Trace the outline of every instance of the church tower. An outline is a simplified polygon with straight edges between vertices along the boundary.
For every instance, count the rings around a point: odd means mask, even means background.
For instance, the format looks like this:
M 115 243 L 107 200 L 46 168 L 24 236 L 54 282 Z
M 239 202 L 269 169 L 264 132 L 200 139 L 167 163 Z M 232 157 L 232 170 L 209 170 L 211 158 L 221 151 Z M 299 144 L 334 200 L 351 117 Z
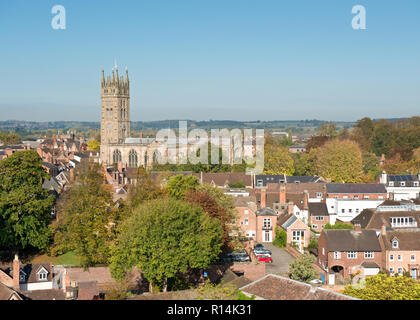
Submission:
M 126 77 L 120 76 L 119 77 L 117 65 L 112 70 L 112 76 L 109 76 L 105 79 L 104 71 L 102 69 L 101 90 L 101 158 L 106 160 L 107 156 L 106 153 L 108 152 L 107 147 L 111 144 L 122 144 L 126 138 L 130 136 L 130 119 L 129 86 L 128 70 L 126 68 Z

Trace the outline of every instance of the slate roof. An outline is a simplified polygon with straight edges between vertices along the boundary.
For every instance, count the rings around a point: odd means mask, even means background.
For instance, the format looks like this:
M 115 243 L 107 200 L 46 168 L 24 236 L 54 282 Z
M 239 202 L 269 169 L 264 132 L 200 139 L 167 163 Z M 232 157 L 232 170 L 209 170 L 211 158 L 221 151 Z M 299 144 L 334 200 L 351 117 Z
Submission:
M 8 300 L 14 295 L 18 297 L 20 301 L 22 298 L 20 294 L 14 290 L 12 289 L 0 282 L 0 301 L 3 300 Z
M 361 265 L 362 267 L 367 268 L 380 268 L 380 267 L 376 262 L 372 261 L 364 261 Z
M 93 300 L 99 297 L 99 289 L 97 283 L 97 281 L 86 281 L 84 282 L 79 282 L 78 285 L 78 289 L 77 300 Z
M 25 277 L 25 282 L 28 283 L 34 283 L 52 281 L 51 265 L 47 263 L 44 263 L 40 264 L 21 264 L 20 266 L 20 270 L 24 271 Z M 38 273 L 42 268 L 46 269 L 48 273 L 47 278 L 46 280 L 39 280 L 38 277 Z M 13 265 L 12 265 L 8 267 L 3 271 L 11 277 L 13 277 Z
M 262 182 L 263 186 L 267 186 L 268 183 L 299 183 L 320 182 L 324 182 L 317 176 L 286 176 L 283 174 L 279 175 L 256 175 L 255 177 L 255 181 L 262 180 Z
M 300 193 L 296 194 L 292 193 L 286 193 L 286 202 L 293 202 L 293 204 L 297 206 L 300 210 L 307 210 L 308 208 L 304 206 L 304 200 L 305 196 L 304 193 Z
M 324 228 L 323 233 L 326 239 L 327 247 L 328 252 L 339 251 L 381 251 L 381 247 L 375 230 L 370 230 L 362 229 L 359 233 L 353 230 L 347 229 L 337 229 L 325 230 Z
M 387 192 L 385 186 L 382 184 L 364 184 L 344 183 L 326 183 L 327 193 L 332 194 L 343 194 L 341 193 L 348 194 L 386 194 Z
M 319 287 L 315 287 L 309 284 L 290 279 L 280 276 L 272 274 L 269 274 L 251 283 L 240 288 L 241 291 L 250 294 L 254 295 L 258 298 L 268 300 L 358 300 L 358 299 L 335 292 L 324 289 Z
M 369 221 L 366 226 L 366 229 L 374 229 L 378 230 L 381 229 L 382 225 L 384 225 L 388 228 L 391 228 L 391 223 L 390 221 L 391 217 L 413 217 L 416 222 L 417 222 L 417 226 L 420 227 L 420 212 L 418 211 L 379 211 L 373 213 Z
M 242 182 L 247 186 L 252 186 L 252 176 L 244 173 L 238 172 L 230 172 L 228 173 L 202 173 L 202 183 L 206 183 L 209 184 L 213 182 L 218 186 L 222 187 L 225 186 L 225 182 L 232 183 Z M 198 174 L 198 178 L 201 179 L 201 174 Z
M 256 213 L 257 216 L 277 216 L 276 212 L 272 209 L 272 208 L 267 207 L 259 209 Z
M 323 196 L 324 197 L 325 197 L 326 191 L 326 183 L 320 182 L 310 182 L 306 183 L 288 183 L 286 186 L 286 191 L 289 193 L 303 193 L 304 191 L 308 191 L 309 193 L 310 198 L 316 198 L 316 193 L 321 192 L 322 192 Z
M 22 293 L 27 299 L 32 300 L 65 300 L 65 294 L 63 290 L 57 289 L 49 289 L 47 290 L 40 290 L 26 291 L 22 291 Z
M 351 222 L 353 225 L 358 224 L 360 224 L 361 228 L 364 229 L 366 228 L 372 217 L 373 213 L 373 211 L 369 209 L 366 209 L 361 212 L 361 213 L 351 220 Z
M 420 231 L 387 231 L 384 240 L 385 248 L 388 250 L 409 250 L 407 251 L 414 250 L 420 250 Z M 396 237 L 399 243 L 399 248 L 392 249 L 392 241 Z
M 310 216 L 329 216 L 328 210 L 326 204 L 327 203 L 308 203 L 308 205 Z

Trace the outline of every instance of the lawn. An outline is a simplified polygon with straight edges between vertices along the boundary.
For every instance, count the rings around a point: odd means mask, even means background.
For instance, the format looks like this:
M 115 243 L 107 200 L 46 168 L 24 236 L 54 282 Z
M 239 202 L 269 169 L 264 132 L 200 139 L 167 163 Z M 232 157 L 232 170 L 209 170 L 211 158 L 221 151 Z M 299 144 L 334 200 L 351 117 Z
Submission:
M 68 252 L 60 256 L 55 257 L 51 257 L 45 254 L 36 256 L 29 262 L 31 263 L 51 263 L 54 265 L 70 265 L 79 266 L 80 264 L 80 258 L 72 252 Z

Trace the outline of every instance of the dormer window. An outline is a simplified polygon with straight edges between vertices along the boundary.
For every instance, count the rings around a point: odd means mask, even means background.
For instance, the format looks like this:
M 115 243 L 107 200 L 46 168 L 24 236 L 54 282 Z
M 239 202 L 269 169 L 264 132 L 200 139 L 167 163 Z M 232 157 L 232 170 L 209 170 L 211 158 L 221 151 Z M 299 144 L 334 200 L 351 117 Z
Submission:
M 393 187 L 394 186 L 394 182 L 392 181 L 391 181 L 388 183 L 390 184 L 388 185 Z
M 398 248 L 399 247 L 399 243 L 397 239 L 393 239 L 392 242 L 392 248 Z
M 48 272 L 44 269 L 46 268 L 42 268 L 38 273 L 38 280 L 42 281 L 47 280 L 48 274 Z
M 413 186 L 418 187 L 419 185 L 419 181 L 414 181 L 413 184 Z
M 405 186 L 405 184 L 406 186 L 405 181 L 401 181 L 400 184 L 400 186 Z

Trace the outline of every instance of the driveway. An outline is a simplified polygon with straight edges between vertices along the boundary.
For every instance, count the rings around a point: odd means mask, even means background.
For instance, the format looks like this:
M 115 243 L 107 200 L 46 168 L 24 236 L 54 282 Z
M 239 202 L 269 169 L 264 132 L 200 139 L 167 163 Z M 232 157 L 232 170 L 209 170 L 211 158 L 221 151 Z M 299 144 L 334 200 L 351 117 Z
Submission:
M 279 248 L 275 246 L 270 243 L 263 243 L 264 247 L 268 249 L 272 252 L 271 256 L 273 260 L 273 263 L 266 263 L 266 274 L 273 273 L 271 274 L 276 274 L 284 276 L 287 276 L 289 269 L 289 263 L 296 259 L 289 253 L 285 249 Z

